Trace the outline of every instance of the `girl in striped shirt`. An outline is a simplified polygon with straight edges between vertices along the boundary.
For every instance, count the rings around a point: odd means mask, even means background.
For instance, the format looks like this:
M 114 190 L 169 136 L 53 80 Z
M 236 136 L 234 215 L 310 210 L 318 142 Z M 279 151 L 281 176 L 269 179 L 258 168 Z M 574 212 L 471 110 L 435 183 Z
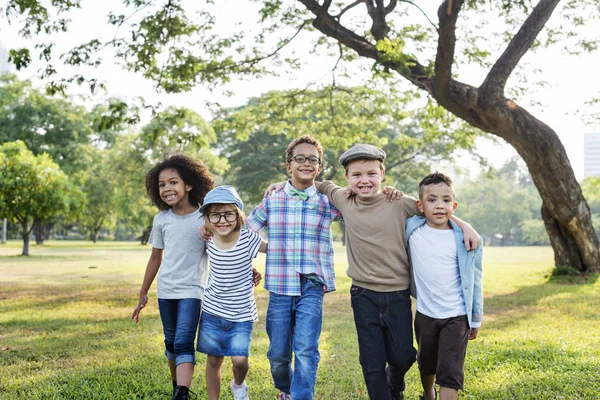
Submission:
M 259 235 L 242 227 L 244 219 L 243 203 L 235 189 L 230 186 L 219 186 L 208 193 L 200 210 L 213 236 L 207 244 L 210 267 L 208 283 L 204 296 L 197 343 L 197 351 L 207 354 L 206 381 L 209 400 L 219 399 L 221 380 L 221 366 L 225 356 L 231 356 L 233 371 L 233 379 L 230 385 L 235 400 L 248 399 L 248 389 L 245 380 L 248 370 L 248 360 L 253 324 L 258 319 L 254 291 L 252 260 L 260 252 L 266 252 L 267 243 L 262 240 Z

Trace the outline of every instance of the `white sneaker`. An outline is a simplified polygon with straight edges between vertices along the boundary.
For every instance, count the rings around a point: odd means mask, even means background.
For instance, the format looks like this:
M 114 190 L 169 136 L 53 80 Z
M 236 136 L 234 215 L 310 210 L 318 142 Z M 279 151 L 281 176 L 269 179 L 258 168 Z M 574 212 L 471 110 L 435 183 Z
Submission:
M 233 394 L 234 400 L 249 400 L 248 393 L 248 389 L 247 385 L 245 381 L 243 383 L 240 387 L 236 387 L 237 385 L 236 386 L 234 382 L 232 379 L 230 386 Z
M 278 395 L 278 400 L 292 400 L 291 394 L 288 394 L 284 392 L 280 392 L 279 397 Z

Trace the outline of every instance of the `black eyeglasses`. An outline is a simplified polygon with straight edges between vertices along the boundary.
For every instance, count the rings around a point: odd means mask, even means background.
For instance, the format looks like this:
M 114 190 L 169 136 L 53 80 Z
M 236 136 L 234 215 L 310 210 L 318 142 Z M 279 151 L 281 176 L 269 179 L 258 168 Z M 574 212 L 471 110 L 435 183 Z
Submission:
M 297 155 L 292 157 L 287 161 L 290 162 L 293 160 L 301 164 L 305 163 L 307 159 L 311 165 L 316 165 L 320 163 L 319 157 L 315 156 L 311 156 L 307 157 L 302 155 Z
M 235 222 L 237 219 L 238 214 L 234 211 L 229 211 L 227 212 L 216 212 L 210 213 L 208 214 L 208 218 L 211 223 L 215 224 L 220 222 L 222 217 L 224 218 L 226 222 Z

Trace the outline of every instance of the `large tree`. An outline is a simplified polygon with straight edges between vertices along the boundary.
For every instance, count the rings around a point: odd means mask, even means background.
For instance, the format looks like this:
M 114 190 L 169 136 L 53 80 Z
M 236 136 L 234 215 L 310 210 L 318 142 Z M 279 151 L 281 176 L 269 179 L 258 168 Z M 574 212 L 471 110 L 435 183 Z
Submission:
M 23 242 L 23 248 L 22 255 L 28 256 L 30 235 L 34 221 L 54 221 L 58 216 L 69 217 L 82 205 L 82 196 L 80 191 L 71 185 L 67 176 L 50 158 L 46 153 L 36 156 L 28 149 L 21 140 L 0 145 L 0 218 L 7 218 L 21 226 Z
M 542 199 L 542 214 L 555 254 L 555 265 L 569 265 L 581 271 L 600 271 L 600 253 L 588 206 L 583 197 L 564 148 L 553 129 L 539 120 L 511 98 L 507 91 L 507 83 L 524 56 L 535 45 L 556 43 L 562 39 L 573 42 L 574 29 L 597 17 L 598 0 L 565 0 L 561 6 L 562 21 L 544 30 L 560 0 L 474 0 L 438 0 L 437 17 L 417 19 L 425 5 L 425 1 L 391 0 L 334 1 L 329 0 L 261 1 L 256 24 L 244 27 L 230 34 L 219 34 L 215 27 L 215 17 L 208 11 L 212 1 L 206 2 L 196 14 L 185 8 L 183 0 L 123 0 L 124 4 L 132 9 L 127 14 L 111 13 L 109 23 L 121 29 L 117 35 L 105 42 L 95 39 L 73 49 L 62 59 L 72 65 L 96 65 L 102 62 L 98 51 L 106 46 L 114 46 L 117 57 L 124 67 L 141 73 L 169 92 L 185 91 L 200 83 L 216 86 L 237 76 L 262 75 L 274 72 L 266 61 L 288 62 L 291 67 L 299 64 L 298 56 L 284 51 L 289 42 L 306 30 L 315 30 L 321 34 L 314 45 L 334 45 L 339 47 L 340 60 L 354 63 L 358 59 L 372 60 L 375 73 L 400 77 L 426 93 L 445 109 L 477 128 L 502 138 L 515 148 L 526 163 Z M 59 0 L 52 2 L 58 19 L 37 0 L 8 0 L 7 15 L 26 14 L 21 34 L 28 35 L 67 29 L 68 21 L 61 17 L 62 12 L 81 5 L 79 1 Z M 509 29 L 503 35 L 508 43 L 495 58 L 491 59 L 492 49 L 476 45 L 493 43 L 494 36 L 478 23 L 478 13 L 492 10 L 484 19 L 505 21 Z M 471 85 L 457 78 L 459 66 L 478 60 L 483 67 L 489 62 L 487 75 L 479 86 Z M 89 83 L 92 90 L 98 86 L 98 81 L 77 75 L 69 78 L 55 79 L 51 85 L 54 90 L 62 90 L 68 82 Z M 16 64 L 23 66 L 31 60 L 30 50 L 23 49 L 11 53 Z M 587 49 L 595 49 L 598 44 L 581 35 L 578 44 Z M 37 50 L 48 60 L 53 46 L 42 42 Z M 42 73 L 47 77 L 55 74 L 56 69 L 52 63 Z M 324 74 L 331 68 L 323 65 Z M 426 45 L 433 42 L 434 49 Z

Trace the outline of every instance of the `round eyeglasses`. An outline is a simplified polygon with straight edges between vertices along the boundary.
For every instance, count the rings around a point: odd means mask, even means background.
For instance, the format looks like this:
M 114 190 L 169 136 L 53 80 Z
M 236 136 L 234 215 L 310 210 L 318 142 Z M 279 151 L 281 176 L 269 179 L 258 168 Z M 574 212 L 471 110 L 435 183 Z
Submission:
M 293 160 L 300 164 L 302 164 L 306 162 L 307 159 L 311 165 L 316 165 L 320 163 L 319 157 L 315 156 L 311 156 L 307 157 L 302 155 L 295 155 L 288 160 L 289 163 Z
M 208 219 L 211 223 L 215 224 L 220 222 L 222 217 L 224 218 L 226 222 L 234 222 L 236 221 L 238 216 L 237 212 L 233 211 L 229 211 L 227 212 L 213 212 L 208 214 Z

